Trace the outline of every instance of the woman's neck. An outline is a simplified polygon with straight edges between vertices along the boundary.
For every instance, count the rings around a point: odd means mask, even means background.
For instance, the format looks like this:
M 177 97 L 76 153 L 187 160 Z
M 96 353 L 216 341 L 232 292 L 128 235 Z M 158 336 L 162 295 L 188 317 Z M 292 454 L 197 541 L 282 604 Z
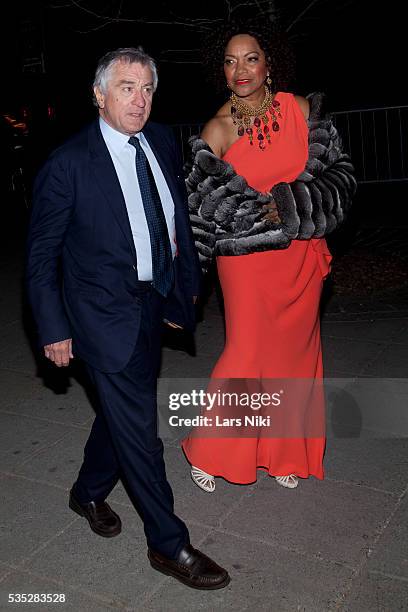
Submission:
M 266 93 L 264 89 L 263 87 L 262 90 L 253 93 L 245 97 L 236 96 L 243 103 L 253 108 L 257 108 L 261 106 L 261 105 L 265 99 Z

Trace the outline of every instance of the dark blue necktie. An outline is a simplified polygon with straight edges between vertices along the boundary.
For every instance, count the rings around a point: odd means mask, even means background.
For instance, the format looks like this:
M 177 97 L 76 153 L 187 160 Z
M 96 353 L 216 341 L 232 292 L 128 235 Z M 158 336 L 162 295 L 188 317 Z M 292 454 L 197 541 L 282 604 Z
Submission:
M 166 297 L 171 290 L 174 280 L 173 260 L 168 230 L 161 201 L 150 165 L 137 137 L 133 136 L 129 139 L 129 143 L 135 147 L 136 151 L 136 170 L 145 214 L 150 236 L 152 261 L 153 281 L 153 287 L 162 295 Z

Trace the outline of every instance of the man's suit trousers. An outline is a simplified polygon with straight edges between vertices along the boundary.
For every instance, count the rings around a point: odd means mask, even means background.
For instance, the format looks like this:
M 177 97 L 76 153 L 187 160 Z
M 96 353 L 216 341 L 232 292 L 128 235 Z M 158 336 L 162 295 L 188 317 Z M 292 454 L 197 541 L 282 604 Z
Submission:
M 135 349 L 129 362 L 122 372 L 111 374 L 102 372 L 87 366 L 91 380 L 97 392 L 99 407 L 84 453 L 84 459 L 74 490 L 80 502 L 103 501 L 121 477 L 132 501 L 143 520 L 148 546 L 170 558 L 175 558 L 182 547 L 190 541 L 186 525 L 174 514 L 172 490 L 167 480 L 163 455 L 163 445 L 157 434 L 157 378 L 160 361 L 162 318 L 164 300 L 152 287 L 150 283 L 139 282 L 140 291 L 138 297 L 142 302 L 142 311 L 140 329 Z

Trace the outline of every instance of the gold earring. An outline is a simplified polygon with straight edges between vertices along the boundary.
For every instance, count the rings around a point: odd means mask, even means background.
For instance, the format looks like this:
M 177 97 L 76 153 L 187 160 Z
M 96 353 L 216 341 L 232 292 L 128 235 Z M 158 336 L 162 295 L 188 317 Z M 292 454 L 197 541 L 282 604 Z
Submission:
M 269 89 L 271 88 L 272 81 L 269 74 L 267 74 L 267 76 L 266 83 Z

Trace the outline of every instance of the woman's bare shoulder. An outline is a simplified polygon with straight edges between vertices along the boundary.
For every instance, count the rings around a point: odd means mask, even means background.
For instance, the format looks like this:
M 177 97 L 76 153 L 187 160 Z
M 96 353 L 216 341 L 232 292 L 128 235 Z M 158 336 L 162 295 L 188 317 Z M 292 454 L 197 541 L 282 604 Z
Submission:
M 305 98 L 301 96 L 297 95 L 293 95 L 298 104 L 306 120 L 309 118 L 310 110 L 310 106 L 309 101 Z
M 201 133 L 201 137 L 205 140 L 217 157 L 222 157 L 227 148 L 231 137 L 231 133 L 233 126 L 228 103 L 225 103 L 218 111 L 215 116 L 206 123 Z

